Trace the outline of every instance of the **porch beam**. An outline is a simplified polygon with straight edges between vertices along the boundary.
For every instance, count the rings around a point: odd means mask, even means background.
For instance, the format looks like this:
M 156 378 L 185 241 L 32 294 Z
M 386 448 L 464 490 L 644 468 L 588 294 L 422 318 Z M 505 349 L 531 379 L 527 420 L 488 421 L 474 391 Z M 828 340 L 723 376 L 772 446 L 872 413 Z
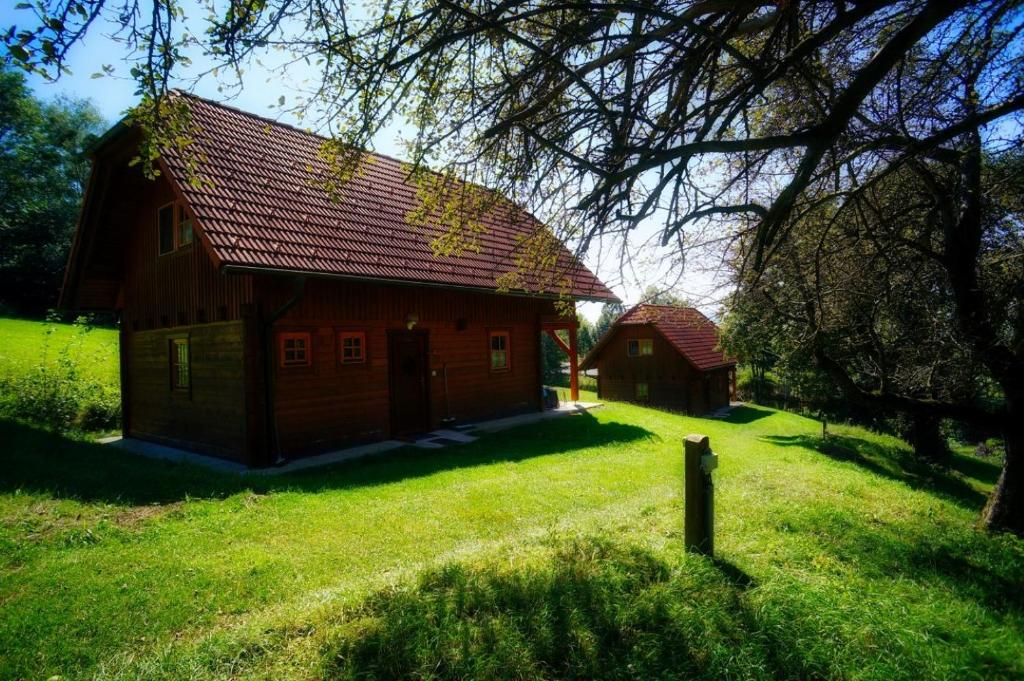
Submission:
M 579 397 L 578 372 L 579 371 L 577 349 L 577 329 L 575 325 L 568 329 L 569 341 L 570 382 L 570 397 L 573 402 L 579 402 Z
M 570 347 L 559 337 L 554 329 L 550 328 L 546 328 L 544 329 L 547 334 L 561 349 L 568 356 L 571 352 Z

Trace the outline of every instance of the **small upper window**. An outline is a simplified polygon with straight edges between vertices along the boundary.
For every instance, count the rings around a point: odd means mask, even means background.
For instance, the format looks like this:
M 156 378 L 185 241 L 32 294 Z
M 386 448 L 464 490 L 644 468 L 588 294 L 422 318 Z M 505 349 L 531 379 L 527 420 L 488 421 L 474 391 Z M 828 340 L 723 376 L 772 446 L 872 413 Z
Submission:
M 161 255 L 172 252 L 175 248 L 175 231 L 174 219 L 175 217 L 173 205 L 168 205 L 158 209 L 159 249 Z
M 170 381 L 172 389 L 179 390 L 188 390 L 190 387 L 190 361 L 189 342 L 187 338 L 175 338 L 170 341 Z
M 176 246 L 181 247 L 192 243 L 193 237 L 192 220 L 183 204 L 179 203 L 177 206 L 178 215 L 177 230 L 177 239 Z
M 164 255 L 189 245 L 193 242 L 193 221 L 182 202 L 168 204 L 158 209 L 159 254 Z
M 503 371 L 509 369 L 509 336 L 508 332 L 492 332 L 490 335 L 490 367 L 491 371 Z
M 653 355 L 653 339 L 627 339 L 627 355 L 631 357 L 642 356 L 648 356 Z
M 299 333 L 279 333 L 279 339 L 280 363 L 283 367 L 306 366 L 310 364 L 310 333 L 301 332 Z
M 346 364 L 361 363 L 365 361 L 366 355 L 365 344 L 365 332 L 341 332 L 339 338 L 341 357 L 341 363 Z

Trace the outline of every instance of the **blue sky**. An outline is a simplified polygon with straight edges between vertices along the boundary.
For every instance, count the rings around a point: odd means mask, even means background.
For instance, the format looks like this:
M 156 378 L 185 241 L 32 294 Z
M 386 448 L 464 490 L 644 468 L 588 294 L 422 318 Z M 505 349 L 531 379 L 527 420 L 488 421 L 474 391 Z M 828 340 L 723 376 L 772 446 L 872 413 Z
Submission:
M 73 47 L 68 64 L 73 73 L 63 75 L 54 83 L 36 75 L 29 75 L 29 84 L 37 95 L 46 100 L 60 96 L 90 99 L 111 125 L 135 102 L 136 83 L 127 76 L 130 67 L 127 48 L 112 35 L 116 27 L 111 24 L 95 24 L 84 42 Z M 274 108 L 280 96 L 290 98 L 313 72 L 305 65 L 294 66 L 285 71 L 278 62 L 263 66 L 253 63 L 245 74 L 242 89 L 218 89 L 230 84 L 207 76 L 195 84 L 183 79 L 173 84 L 201 96 L 291 124 L 300 124 L 294 118 Z M 604 258 L 592 252 L 585 259 L 586 264 L 611 286 L 618 296 L 628 303 L 637 302 L 645 286 L 658 283 L 658 268 L 634 268 L 633 281 L 621 281 L 617 258 L 608 253 Z M 709 276 L 689 268 L 675 290 L 697 303 L 706 313 L 714 315 L 716 306 L 703 299 L 714 289 Z M 383 131 L 374 141 L 378 152 L 401 158 L 403 152 L 398 140 L 402 128 L 397 124 Z M 0 2 L 0 27 L 33 22 L 32 14 L 23 10 L 14 10 L 14 0 Z M 198 54 L 192 54 L 193 66 L 183 74 L 187 77 L 209 69 L 210 64 Z M 586 303 L 580 306 L 581 312 L 592 320 L 600 313 L 600 304 Z M 115 75 L 93 78 L 105 65 L 113 66 Z M 191 16 L 203 16 L 193 0 Z M 642 240 L 650 235 L 637 234 Z

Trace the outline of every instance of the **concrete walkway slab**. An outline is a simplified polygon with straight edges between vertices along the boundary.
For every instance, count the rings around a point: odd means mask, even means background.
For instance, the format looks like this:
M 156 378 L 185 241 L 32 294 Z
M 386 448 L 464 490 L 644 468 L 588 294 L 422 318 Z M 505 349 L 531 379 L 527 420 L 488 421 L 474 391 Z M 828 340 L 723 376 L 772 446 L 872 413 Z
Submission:
M 599 403 L 579 403 L 563 404 L 557 409 L 529 413 L 498 419 L 459 426 L 458 430 L 446 429 L 434 431 L 414 442 L 388 440 L 334 451 L 315 456 L 292 460 L 282 465 L 269 468 L 253 469 L 238 463 L 181 449 L 132 438 L 113 437 L 97 440 L 102 444 L 106 444 L 124 451 L 150 458 L 197 465 L 222 472 L 243 475 L 278 475 L 379 455 L 407 446 L 413 446 L 424 449 L 440 449 L 449 444 L 456 443 L 461 444 L 478 440 L 477 433 L 491 433 L 510 428 L 568 415 L 584 413 L 588 410 L 603 406 Z

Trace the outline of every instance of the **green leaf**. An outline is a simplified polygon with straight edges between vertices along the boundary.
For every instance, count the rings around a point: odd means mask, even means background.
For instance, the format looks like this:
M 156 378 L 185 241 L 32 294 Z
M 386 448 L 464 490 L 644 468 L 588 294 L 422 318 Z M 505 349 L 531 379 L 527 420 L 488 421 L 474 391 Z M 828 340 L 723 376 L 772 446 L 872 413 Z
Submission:
M 9 45 L 8 49 L 12 57 L 19 61 L 24 62 L 30 61 L 30 56 L 29 52 L 19 45 Z
M 278 100 L 278 104 L 279 106 L 283 106 L 285 103 L 285 96 L 281 95 Z

